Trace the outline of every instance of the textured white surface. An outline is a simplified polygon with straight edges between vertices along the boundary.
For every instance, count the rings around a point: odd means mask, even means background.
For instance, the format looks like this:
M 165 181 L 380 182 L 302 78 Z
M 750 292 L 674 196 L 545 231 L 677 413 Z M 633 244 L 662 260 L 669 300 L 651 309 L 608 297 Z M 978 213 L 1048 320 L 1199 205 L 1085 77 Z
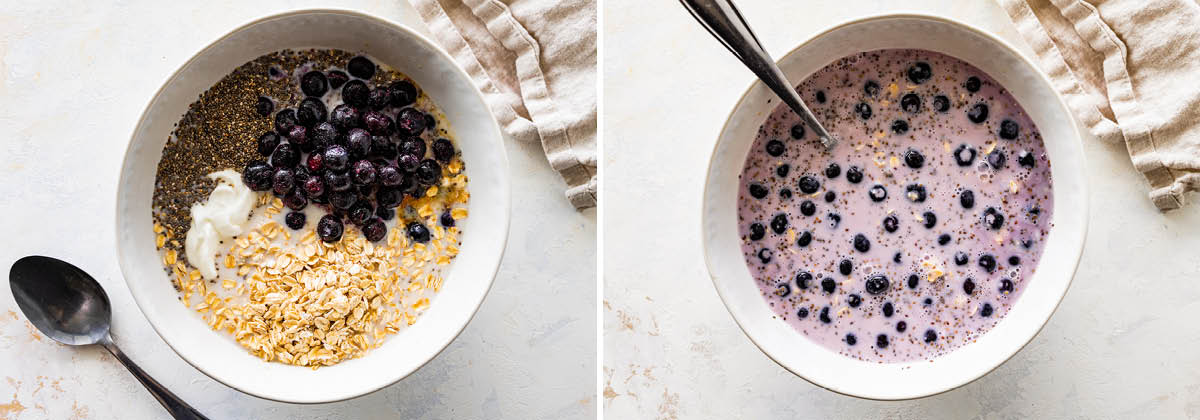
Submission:
M 1164 216 L 1143 198 L 1147 189 L 1121 147 L 1102 144 L 1087 136 L 1084 145 L 1093 190 L 1091 229 L 1076 280 L 1054 317 L 1028 347 L 988 376 L 957 390 L 922 400 L 889 403 L 855 399 L 820 389 L 785 371 L 761 353 L 736 326 L 718 299 L 705 269 L 699 242 L 700 197 L 708 158 L 725 117 L 754 77 L 712 39 L 676 2 L 638 2 L 609 0 L 604 7 L 605 156 L 605 277 L 604 315 L 605 353 L 601 401 L 609 418 L 1200 418 L 1200 325 L 1192 320 L 1200 305 L 1200 261 L 1193 250 L 1200 249 L 1200 207 L 1192 206 Z M 779 56 L 826 27 L 850 18 L 887 12 L 914 11 L 950 16 L 999 35 L 1029 54 L 1005 14 L 990 1 L 905 1 L 780 2 L 743 0 L 738 5 L 770 53 Z
M 226 32 L 254 18 L 289 9 L 323 7 L 354 9 L 381 16 L 426 31 L 407 3 L 396 0 L 323 2 L 294 1 L 277 4 L 231 1 L 171 4 L 139 0 L 104 6 L 90 2 L 4 2 L 0 7 L 0 128 L 0 235 L 0 271 L 5 279 L 0 304 L 0 419 L 165 418 L 165 410 L 111 357 L 100 348 L 78 349 L 60 345 L 36 333 L 19 313 L 7 288 L 7 267 L 21 255 L 40 254 L 67 259 L 92 274 L 105 286 L 114 305 L 114 339 L 147 371 L 211 418 L 270 418 L 303 419 L 350 418 L 589 418 L 595 410 L 595 212 L 576 213 L 561 194 L 562 181 L 549 167 L 539 146 L 509 143 L 514 209 L 507 254 L 494 286 L 473 321 L 443 353 L 407 379 L 375 393 L 345 402 L 309 406 L 282 404 L 243 395 L 208 378 L 182 361 L 158 338 L 134 304 L 116 265 L 113 232 L 115 185 L 123 151 L 139 115 L 161 83 L 191 55 Z

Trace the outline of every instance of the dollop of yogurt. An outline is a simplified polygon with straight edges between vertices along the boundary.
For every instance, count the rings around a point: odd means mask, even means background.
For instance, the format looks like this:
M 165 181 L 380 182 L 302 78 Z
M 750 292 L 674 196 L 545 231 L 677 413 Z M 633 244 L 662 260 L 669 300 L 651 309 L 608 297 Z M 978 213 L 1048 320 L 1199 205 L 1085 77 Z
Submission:
M 190 264 L 197 268 L 204 279 L 214 279 L 217 275 L 215 258 L 220 241 L 241 234 L 257 198 L 255 193 L 243 184 L 240 173 L 228 169 L 209 174 L 208 177 L 218 183 L 205 202 L 194 204 L 191 209 L 191 224 L 185 238 L 185 252 Z

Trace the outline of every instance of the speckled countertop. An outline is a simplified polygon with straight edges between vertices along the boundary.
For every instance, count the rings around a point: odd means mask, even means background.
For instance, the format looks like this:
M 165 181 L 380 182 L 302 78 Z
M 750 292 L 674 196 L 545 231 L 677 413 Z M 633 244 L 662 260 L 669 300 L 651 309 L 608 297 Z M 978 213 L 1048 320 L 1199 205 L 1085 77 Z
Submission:
M 135 306 L 117 266 L 114 245 L 115 184 L 124 150 L 139 115 L 161 83 L 194 53 L 233 28 L 258 17 L 298 8 L 341 8 L 362 10 L 427 31 L 408 3 L 400 0 L 248 2 L 225 0 L 193 4 L 138 0 L 123 2 L 4 2 L 0 7 L 0 183 L 0 272 L 4 278 L 0 301 L 0 419 L 124 419 L 167 418 L 166 412 L 117 361 L 100 348 L 74 349 L 38 335 L 18 312 L 7 287 L 8 266 L 22 255 L 39 254 L 63 257 L 89 272 L 106 287 L 114 307 L 114 336 L 127 354 L 161 382 L 213 419 L 469 418 L 556 419 L 592 418 L 595 409 L 595 350 L 595 212 L 576 213 L 562 195 L 562 180 L 549 168 L 539 145 L 508 143 L 514 203 L 537 203 L 514 208 L 507 253 L 493 288 L 472 322 L 444 352 L 409 378 L 370 395 L 339 403 L 306 406 L 277 403 L 250 397 L 211 380 L 176 356 L 158 337 Z M 179 16 L 186 16 L 188 25 L 179 25 Z
M 1192 321 L 1200 307 L 1200 272 L 1200 205 L 1162 215 L 1144 197 L 1148 187 L 1132 167 L 1123 146 L 1103 144 L 1087 135 L 1084 146 L 1092 185 L 1090 233 L 1074 284 L 1051 321 L 1029 346 L 988 376 L 958 390 L 921 400 L 901 402 L 871 402 L 828 392 L 798 378 L 772 362 L 747 339 L 720 302 L 705 269 L 698 230 L 702 184 L 713 145 L 727 114 L 754 77 L 712 40 L 676 2 L 638 2 L 609 0 L 604 8 L 605 152 L 604 251 L 605 283 L 603 314 L 605 341 L 601 403 L 608 419 L 924 418 L 977 419 L 1058 418 L 1200 418 L 1200 323 Z M 915 11 L 951 16 L 992 32 L 1032 55 L 1002 10 L 989 0 L 785 2 L 743 0 L 737 3 L 767 49 L 777 57 L 838 21 L 886 12 Z

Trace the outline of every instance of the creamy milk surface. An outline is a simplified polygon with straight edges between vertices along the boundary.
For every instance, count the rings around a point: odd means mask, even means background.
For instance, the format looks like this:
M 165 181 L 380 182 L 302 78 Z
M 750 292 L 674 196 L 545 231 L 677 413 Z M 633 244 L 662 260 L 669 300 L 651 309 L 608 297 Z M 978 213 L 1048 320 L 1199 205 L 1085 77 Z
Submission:
M 828 130 L 842 142 L 828 152 L 785 104 L 777 107 L 760 128 L 740 178 L 738 221 L 746 264 L 777 318 L 821 345 L 849 357 L 876 362 L 896 362 L 935 358 L 973 341 L 1000 322 L 1032 278 L 1051 224 L 1053 207 L 1050 164 L 1037 128 L 1012 96 L 981 70 L 952 57 L 923 50 L 881 50 L 849 56 L 820 69 L 796 88 Z

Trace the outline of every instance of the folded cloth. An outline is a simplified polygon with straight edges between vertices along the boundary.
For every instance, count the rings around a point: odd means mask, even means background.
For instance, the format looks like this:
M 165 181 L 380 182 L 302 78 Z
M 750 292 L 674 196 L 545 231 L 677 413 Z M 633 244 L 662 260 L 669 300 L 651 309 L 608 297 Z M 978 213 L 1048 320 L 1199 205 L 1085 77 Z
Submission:
M 521 141 L 540 141 L 550 165 L 561 174 L 567 185 L 566 196 L 577 209 L 594 207 L 597 199 L 596 118 L 597 114 L 596 41 L 596 9 L 594 0 L 412 0 L 413 5 L 437 40 L 468 73 L 482 92 L 502 128 L 511 136 Z
M 1009 0 L 997 0 L 1037 55 L 1039 66 L 1046 72 L 1075 114 L 1097 137 L 1110 142 L 1124 141 L 1134 167 L 1146 177 L 1151 188 L 1148 196 L 1161 211 L 1176 209 L 1185 204 L 1185 192 L 1200 190 L 1200 82 L 1200 8 L 1194 0 Z

